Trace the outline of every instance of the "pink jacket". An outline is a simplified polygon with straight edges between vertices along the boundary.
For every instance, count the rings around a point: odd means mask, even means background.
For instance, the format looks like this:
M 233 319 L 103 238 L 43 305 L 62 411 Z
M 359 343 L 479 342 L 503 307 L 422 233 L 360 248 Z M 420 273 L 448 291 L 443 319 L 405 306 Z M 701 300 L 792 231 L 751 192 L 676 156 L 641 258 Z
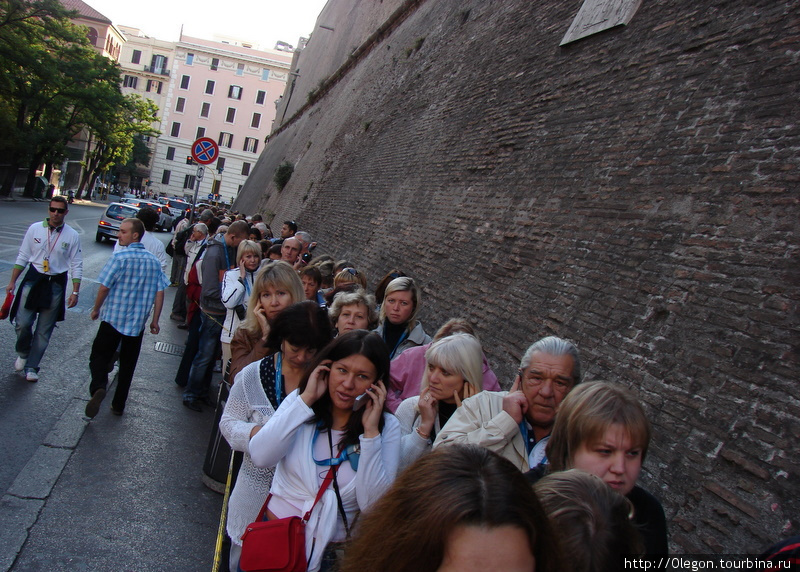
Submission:
M 396 411 L 402 401 L 410 397 L 419 395 L 421 382 L 426 366 L 425 353 L 431 344 L 426 344 L 407 349 L 391 361 L 390 378 L 390 386 L 387 391 L 386 406 L 392 413 Z M 501 391 L 501 387 L 484 354 L 483 359 L 483 390 L 494 391 Z

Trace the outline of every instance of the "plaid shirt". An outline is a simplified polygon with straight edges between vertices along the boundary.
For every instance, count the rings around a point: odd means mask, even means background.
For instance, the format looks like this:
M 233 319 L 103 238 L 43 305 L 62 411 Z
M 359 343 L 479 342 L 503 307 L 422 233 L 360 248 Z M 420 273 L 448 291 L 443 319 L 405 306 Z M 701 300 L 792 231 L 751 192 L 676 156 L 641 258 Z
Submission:
M 101 319 L 109 324 L 122 334 L 128 336 L 137 336 L 143 332 L 157 293 L 170 285 L 162 270 L 158 259 L 139 242 L 135 242 L 119 252 L 113 254 L 101 271 L 98 282 L 110 290 L 101 310 Z

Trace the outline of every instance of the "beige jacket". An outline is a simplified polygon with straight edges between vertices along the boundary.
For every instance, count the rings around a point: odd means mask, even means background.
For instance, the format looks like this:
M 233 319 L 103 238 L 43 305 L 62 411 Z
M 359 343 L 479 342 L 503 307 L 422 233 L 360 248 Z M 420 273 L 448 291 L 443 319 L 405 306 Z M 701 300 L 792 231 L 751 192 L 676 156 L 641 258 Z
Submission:
M 451 417 L 436 437 L 433 448 L 454 444 L 470 444 L 484 447 L 508 459 L 522 471 L 529 471 L 527 450 L 519 426 L 510 415 L 503 410 L 503 399 L 509 392 L 482 391 L 474 396 L 467 398 Z

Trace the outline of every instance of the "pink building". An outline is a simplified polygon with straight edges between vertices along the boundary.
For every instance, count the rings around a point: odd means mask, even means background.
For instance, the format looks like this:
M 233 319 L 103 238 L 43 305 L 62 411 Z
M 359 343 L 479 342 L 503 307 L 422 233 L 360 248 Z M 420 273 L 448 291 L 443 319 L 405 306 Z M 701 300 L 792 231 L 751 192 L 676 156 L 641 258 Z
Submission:
M 278 50 L 258 51 L 247 47 L 183 36 L 176 44 L 169 74 L 169 81 L 161 113 L 161 135 L 157 141 L 150 174 L 152 190 L 170 195 L 193 195 L 198 165 L 186 164 L 192 143 L 199 137 L 210 137 L 220 145 L 220 160 L 206 168 L 198 196 L 198 201 L 207 201 L 209 195 L 219 195 L 219 201 L 232 202 L 255 164 L 269 134 L 276 110 L 275 102 L 283 95 L 293 54 Z

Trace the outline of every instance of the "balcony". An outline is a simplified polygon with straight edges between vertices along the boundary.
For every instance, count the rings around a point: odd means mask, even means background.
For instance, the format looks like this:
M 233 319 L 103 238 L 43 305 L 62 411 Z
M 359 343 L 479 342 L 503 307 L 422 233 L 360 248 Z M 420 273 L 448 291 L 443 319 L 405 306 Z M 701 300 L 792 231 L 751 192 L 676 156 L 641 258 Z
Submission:
M 144 71 L 147 72 L 164 76 L 170 76 L 169 70 L 163 68 L 150 65 L 144 66 Z

